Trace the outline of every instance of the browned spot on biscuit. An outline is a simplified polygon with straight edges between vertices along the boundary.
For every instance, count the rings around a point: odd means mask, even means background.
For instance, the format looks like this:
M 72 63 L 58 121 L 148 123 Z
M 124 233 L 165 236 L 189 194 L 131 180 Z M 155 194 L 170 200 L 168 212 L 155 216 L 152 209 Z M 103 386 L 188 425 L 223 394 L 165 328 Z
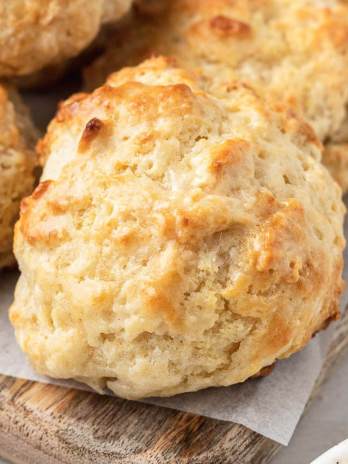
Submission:
M 149 123 L 156 120 L 162 112 L 162 106 L 165 105 L 166 109 L 172 116 L 177 115 L 183 116 L 185 114 L 190 114 L 195 101 L 194 93 L 189 86 L 185 84 L 181 84 L 150 86 L 134 81 L 122 84 L 117 87 L 105 86 L 97 90 L 94 95 L 95 99 L 97 105 L 103 105 L 103 101 L 108 101 L 108 112 L 119 105 L 119 101 L 126 105 L 126 110 L 131 118 L 139 121 L 143 114 L 147 114 L 147 119 Z M 106 124 L 104 121 L 104 126 L 106 130 Z M 116 81 L 114 85 L 119 85 Z M 131 74 L 128 78 L 132 79 Z
M 44 166 L 49 154 L 49 148 L 48 139 L 47 141 L 48 136 L 47 135 L 42 139 L 40 139 L 37 143 L 35 149 L 36 149 L 38 164 L 39 162 L 40 166 Z
M 153 131 L 149 131 L 148 133 L 142 134 L 136 139 L 137 149 L 139 153 L 144 154 L 148 153 L 152 150 L 154 149 L 156 141 L 159 136 L 159 134 L 157 134 Z
M 159 228 L 160 234 L 169 239 L 175 239 L 177 238 L 176 233 L 176 220 L 173 214 L 169 214 L 168 212 L 164 211 L 161 219 L 163 219 L 159 224 Z
M 182 216 L 182 225 L 185 227 L 189 226 L 190 222 L 190 219 L 184 216 L 183 218 Z
M 126 248 L 137 244 L 137 240 L 139 237 L 137 231 L 134 229 L 119 235 L 115 238 L 115 242 L 120 246 Z
M 288 345 L 293 336 L 293 329 L 285 317 L 281 314 L 275 313 L 272 319 L 270 320 L 267 332 L 264 335 L 263 341 L 264 345 L 260 348 L 264 356 L 266 357 L 272 353 L 274 353 Z M 256 353 L 256 357 L 258 356 Z
M 58 108 L 58 112 L 55 119 L 56 122 L 61 123 L 65 122 L 73 117 L 77 112 L 79 108 L 79 103 L 86 99 L 87 95 L 86 93 L 81 92 L 71 96 L 68 100 L 59 103 Z
M 308 142 L 316 145 L 320 148 L 322 148 L 322 145 L 316 134 L 314 130 L 310 125 L 305 122 L 303 122 L 300 126 L 299 130 L 301 134 L 305 137 Z
M 23 214 L 27 211 L 30 206 L 30 201 L 31 197 L 26 197 L 24 198 L 23 198 L 20 204 L 20 213 Z
M 23 217 L 24 217 L 30 208 L 33 203 L 33 200 L 38 200 L 47 190 L 52 181 L 48 180 L 42 182 L 38 185 L 34 191 L 31 196 L 26 197 L 22 199 L 20 206 L 20 212 Z
M 274 109 L 279 112 L 282 112 L 288 116 L 284 121 L 283 130 L 286 133 L 298 133 L 303 136 L 306 142 L 313 144 L 322 149 L 322 145 L 315 132 L 311 125 L 299 117 L 295 110 L 291 108 L 297 105 L 296 100 L 290 96 L 287 100 L 288 106 L 281 104 L 274 105 Z
M 248 143 L 241 139 L 232 139 L 234 140 L 229 140 L 216 147 L 212 151 L 212 155 L 211 172 L 218 173 L 227 165 L 237 164 L 243 159 L 244 153 L 249 147 Z
M 159 267 L 163 267 L 162 269 L 158 269 L 154 278 L 148 282 L 148 289 L 152 290 L 144 297 L 144 308 L 151 313 L 161 317 L 170 325 L 174 328 L 179 328 L 182 323 L 182 316 L 176 295 L 180 295 L 180 289 L 182 282 L 182 278 L 180 272 L 180 265 L 177 261 L 179 258 L 177 248 L 174 252 L 172 249 L 170 258 L 167 257 L 165 265 L 159 263 Z
M 230 18 L 222 15 L 218 15 L 211 19 L 210 24 L 211 27 L 215 33 L 221 36 L 227 37 L 234 36 L 240 37 L 244 37 L 250 34 L 251 30 L 249 25 L 236 19 Z
M 18 224 L 21 232 L 24 238 L 30 245 L 34 246 L 39 243 L 46 246 L 54 246 L 68 239 L 69 239 L 69 234 L 66 229 L 61 227 L 53 228 L 49 225 L 48 221 L 50 216 L 34 210 L 33 206 L 34 206 L 33 202 L 31 201 L 28 207 L 22 215 Z M 35 225 L 33 218 L 35 214 L 38 219 L 38 223 Z
M 97 118 L 92 118 L 86 125 L 81 137 L 78 148 L 79 153 L 83 152 L 89 147 L 91 143 L 96 137 L 100 132 L 104 125 L 102 121 Z
M 157 291 L 156 295 L 149 297 L 147 301 L 148 308 L 153 312 L 159 314 L 163 315 L 167 322 L 175 326 L 179 323 L 179 315 L 174 305 L 170 301 L 168 297 L 162 293 L 158 292 Z
M 255 204 L 257 205 L 257 215 L 262 222 L 268 219 L 280 209 L 281 205 L 271 192 L 267 191 L 260 191 L 256 193 L 256 200 Z
M 59 224 L 55 225 L 51 220 L 53 216 L 51 208 L 46 206 L 50 204 L 50 202 L 47 198 L 42 198 L 50 185 L 54 184 L 54 180 L 47 180 L 40 183 L 31 195 L 23 200 L 21 204 L 21 212 L 20 219 L 17 226 L 25 239 L 30 245 L 34 245 L 40 242 L 48 246 L 53 246 L 69 238 L 69 235 L 66 229 Z
M 52 182 L 51 180 L 45 180 L 47 181 L 40 182 L 32 194 L 32 199 L 36 200 L 40 198 L 47 190 L 49 186 Z
M 313 47 L 320 49 L 325 40 L 329 39 L 330 41 L 337 50 L 343 49 L 346 50 L 346 48 L 348 37 L 348 28 L 345 21 L 341 21 L 337 14 L 335 16 L 327 15 L 326 19 L 323 23 L 321 27 L 318 28 L 314 37 L 313 43 Z M 345 15 L 343 13 L 343 18 Z
M 300 273 L 304 266 L 308 252 L 305 246 L 305 236 L 303 232 L 305 220 L 303 207 L 299 201 L 295 199 L 290 199 L 284 207 L 277 212 L 267 221 L 262 226 L 260 235 L 257 237 L 256 244 L 251 253 L 253 265 L 257 272 L 273 272 L 277 274 L 278 278 L 290 283 L 297 282 L 300 278 Z

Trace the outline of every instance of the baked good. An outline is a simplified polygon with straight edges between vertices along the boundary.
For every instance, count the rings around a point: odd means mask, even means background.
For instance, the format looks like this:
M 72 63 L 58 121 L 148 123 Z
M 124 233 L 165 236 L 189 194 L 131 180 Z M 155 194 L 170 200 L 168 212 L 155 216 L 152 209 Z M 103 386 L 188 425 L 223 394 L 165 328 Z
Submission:
M 347 193 L 348 189 L 348 140 L 346 143 L 338 144 L 333 143 L 329 143 L 325 146 L 325 150 L 323 154 L 323 161 L 326 166 L 333 177 L 338 183 L 341 187 L 344 193 Z
M 341 169 L 347 165 L 348 154 L 346 148 L 347 136 L 340 146 L 340 163 L 336 164 L 337 156 L 332 156 L 331 145 L 347 124 L 348 83 L 348 3 L 342 0 L 333 0 L 329 2 L 319 2 L 315 0 L 215 0 L 173 0 L 167 3 L 167 10 L 160 16 L 146 17 L 135 14 L 129 23 L 125 24 L 113 33 L 105 53 L 86 72 L 87 85 L 92 87 L 104 81 L 109 73 L 124 66 L 137 64 L 146 56 L 157 53 L 174 56 L 183 67 L 197 70 L 210 87 L 210 91 L 220 92 L 231 79 L 237 78 L 258 87 L 259 91 L 272 92 L 276 98 L 302 114 L 313 126 L 322 142 L 330 146 L 328 153 L 324 153 L 324 162 L 344 189 L 348 189 L 348 170 L 342 173 Z
M 34 178 L 33 174 L 34 162 L 34 157 L 33 148 L 36 136 L 36 132 L 32 124 L 27 110 L 21 101 L 14 89 L 0 85 L 0 269 L 6 266 L 11 266 L 14 262 L 14 257 L 12 251 L 13 229 L 19 214 L 19 204 L 22 198 L 30 193 L 33 188 Z
M 75 56 L 90 44 L 97 34 L 102 24 L 113 22 L 125 13 L 130 6 L 131 0 L 13 0 L 0 2 L 0 78 L 28 75 L 48 66 L 61 66 L 66 60 Z
M 342 287 L 343 207 L 338 186 L 319 161 L 321 145 L 310 126 L 284 107 L 265 101 L 255 90 L 236 80 L 229 88 L 229 99 L 214 97 L 203 91 L 194 76 L 174 65 L 170 60 L 159 57 L 111 75 L 106 84 L 91 94 L 77 94 L 63 104 L 38 147 L 45 165 L 41 183 L 23 204 L 15 235 L 15 253 L 22 272 L 10 313 L 18 342 L 38 372 L 54 377 L 78 379 L 100 390 L 107 387 L 122 397 L 166 396 L 216 385 L 228 385 L 246 380 L 264 367 L 301 349 L 317 331 L 338 315 L 338 300 Z

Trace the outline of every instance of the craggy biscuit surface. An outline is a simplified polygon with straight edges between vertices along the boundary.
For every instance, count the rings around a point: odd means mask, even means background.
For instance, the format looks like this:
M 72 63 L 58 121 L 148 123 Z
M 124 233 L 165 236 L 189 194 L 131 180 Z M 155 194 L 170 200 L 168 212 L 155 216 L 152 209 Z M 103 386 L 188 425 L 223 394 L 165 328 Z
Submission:
M 212 97 L 201 89 L 198 81 L 166 59 L 158 57 L 110 76 L 106 84 L 90 94 L 77 94 L 62 105 L 39 147 L 45 166 L 41 184 L 23 204 L 15 236 L 15 252 L 22 272 L 10 316 L 20 345 L 38 372 L 59 378 L 75 378 L 98 389 L 108 387 L 121 397 L 134 398 L 156 395 L 165 396 L 208 387 L 242 382 L 265 367 L 301 349 L 317 331 L 338 314 L 338 300 L 341 290 L 342 251 L 344 244 L 342 229 L 344 211 L 339 188 L 319 161 L 321 146 L 310 127 L 291 113 L 266 102 L 252 89 L 237 81 L 229 89 L 229 100 Z
M 34 160 L 34 154 L 32 150 L 35 140 L 35 131 L 32 125 L 26 110 L 15 91 L 0 85 L 0 269 L 6 266 L 10 266 L 14 263 L 14 259 L 12 251 L 13 231 L 15 222 L 19 214 L 19 205 L 22 198 L 32 192 L 34 180 L 33 174 Z
M 199 72 L 212 92 L 221 92 L 231 79 L 237 78 L 275 96 L 278 100 L 301 112 L 316 131 L 321 141 L 328 145 L 328 152 L 324 154 L 323 162 L 327 165 L 344 190 L 348 189 L 348 154 L 347 150 L 348 134 L 344 129 L 347 125 L 348 83 L 348 2 L 341 0 L 322 1 L 311 0 L 173 0 L 167 3 L 167 9 L 164 14 L 153 18 L 135 16 L 132 21 L 115 32 L 105 53 L 86 73 L 89 88 L 102 82 L 109 73 L 124 66 L 137 64 L 146 56 L 157 53 L 174 56 L 183 67 Z M 331 149 L 333 143 L 336 147 L 334 157 Z M 337 138 L 340 143 L 338 153 Z
M 70 58 L 75 56 L 87 46 L 96 36 L 100 28 L 101 24 L 113 21 L 125 13 L 131 4 L 131 0 L 12 0 L 0 2 L 0 77 L 10 77 L 30 74 L 47 66 L 58 65 Z

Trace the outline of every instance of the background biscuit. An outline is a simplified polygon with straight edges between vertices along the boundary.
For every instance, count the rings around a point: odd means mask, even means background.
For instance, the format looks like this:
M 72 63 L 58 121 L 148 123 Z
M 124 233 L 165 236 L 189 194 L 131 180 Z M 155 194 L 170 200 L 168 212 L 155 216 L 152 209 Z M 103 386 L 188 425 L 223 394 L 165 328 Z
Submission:
M 132 0 L 12 0 L 0 2 L 0 78 L 8 78 L 30 74 L 49 66 L 61 66 L 66 60 L 75 56 L 88 46 L 96 36 L 102 24 L 113 22 L 125 13 L 130 6 Z
M 19 204 L 22 198 L 30 193 L 33 188 L 34 178 L 33 174 L 34 162 L 34 154 L 32 150 L 36 137 L 36 132 L 30 120 L 29 114 L 17 94 L 13 89 L 0 86 L 0 200 L 0 268 L 14 264 L 14 258 L 12 252 L 12 241 L 14 224 L 18 217 L 19 213 Z

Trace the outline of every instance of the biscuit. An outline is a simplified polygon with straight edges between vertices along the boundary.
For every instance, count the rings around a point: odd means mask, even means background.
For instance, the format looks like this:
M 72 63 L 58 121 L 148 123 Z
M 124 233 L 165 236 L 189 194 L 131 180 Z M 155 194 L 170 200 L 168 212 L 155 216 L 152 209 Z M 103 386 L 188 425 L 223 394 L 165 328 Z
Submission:
M 97 34 L 102 24 L 115 21 L 129 9 L 131 0 L 18 0 L 12 0 L 8 2 L 0 2 L 0 78 L 6 78 L 27 75 L 39 71 L 47 66 L 59 66 L 67 60 L 75 56 L 90 44 Z
M 210 91 L 222 91 L 231 79 L 238 79 L 271 93 L 280 101 L 300 112 L 315 129 L 320 139 L 325 145 L 329 145 L 347 123 L 348 85 L 348 2 L 337 0 L 319 3 L 315 0 L 236 0 L 232 2 L 228 0 L 174 0 L 168 3 L 168 8 L 161 17 L 146 18 L 136 14 L 130 23 L 119 28 L 110 39 L 106 52 L 86 72 L 87 85 L 92 87 L 104 81 L 109 73 L 124 66 L 137 64 L 146 56 L 157 53 L 174 56 L 182 67 L 196 70 L 210 86 Z M 343 174 L 340 169 L 348 164 L 348 154 L 344 143 L 340 148 L 341 156 L 337 166 L 329 146 L 328 153 L 324 152 L 324 162 L 344 189 L 348 188 L 348 171 Z M 342 142 L 348 142 L 347 136 Z
M 7 266 L 14 264 L 14 257 L 12 251 L 13 232 L 14 224 L 18 217 L 19 213 L 19 204 L 22 198 L 30 193 L 33 188 L 34 179 L 33 174 L 34 162 L 34 158 L 33 148 L 36 136 L 36 133 L 30 120 L 28 112 L 19 98 L 18 94 L 12 89 L 0 85 L 0 269 Z
M 316 331 L 338 315 L 338 300 L 342 289 L 343 207 L 340 189 L 319 161 L 321 145 L 310 127 L 291 112 L 266 100 L 253 89 L 236 80 L 230 87 L 228 100 L 209 95 L 201 88 L 199 79 L 174 65 L 171 60 L 159 57 L 111 75 L 106 84 L 90 94 L 77 94 L 63 104 L 38 148 L 45 165 L 41 182 L 32 195 L 23 203 L 15 234 L 15 253 L 22 271 L 10 315 L 19 344 L 39 373 L 60 378 L 75 378 L 100 390 L 107 387 L 121 397 L 132 398 L 163 396 L 241 382 L 302 348 Z
M 345 194 L 348 190 L 348 142 L 343 144 L 328 143 L 325 147 L 323 162 L 333 177 L 338 183 L 341 187 Z

